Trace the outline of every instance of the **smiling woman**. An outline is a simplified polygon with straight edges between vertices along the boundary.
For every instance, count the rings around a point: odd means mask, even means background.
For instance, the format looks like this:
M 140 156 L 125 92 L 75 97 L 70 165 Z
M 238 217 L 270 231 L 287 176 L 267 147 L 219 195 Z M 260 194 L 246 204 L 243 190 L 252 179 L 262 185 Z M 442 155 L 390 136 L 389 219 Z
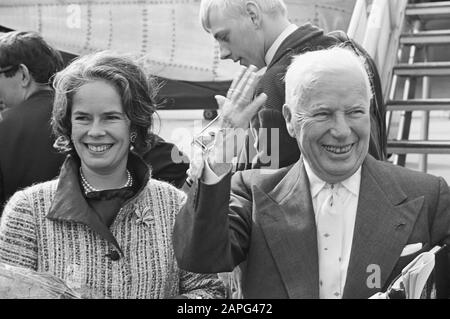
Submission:
M 169 184 L 152 179 L 150 169 L 139 155 L 148 150 L 154 105 L 153 96 L 155 90 L 152 83 L 131 59 L 109 52 L 101 52 L 81 57 L 57 74 L 54 81 L 55 97 L 52 122 L 54 133 L 58 137 L 56 147 L 68 154 L 57 180 L 41 183 L 16 193 L 5 207 L 0 228 L 0 261 L 54 275 L 65 281 L 70 288 L 88 290 L 109 298 L 215 298 L 224 296 L 223 286 L 216 275 L 199 275 L 180 270 L 176 263 L 172 247 L 172 233 L 175 217 L 185 200 L 185 194 Z

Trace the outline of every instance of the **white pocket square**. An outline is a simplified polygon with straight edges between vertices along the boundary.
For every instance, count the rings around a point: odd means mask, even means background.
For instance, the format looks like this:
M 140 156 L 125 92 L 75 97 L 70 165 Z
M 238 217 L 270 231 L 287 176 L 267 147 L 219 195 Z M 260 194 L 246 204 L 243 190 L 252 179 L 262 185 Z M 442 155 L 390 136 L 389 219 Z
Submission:
M 421 243 L 416 243 L 414 244 L 409 244 L 405 246 L 401 253 L 401 257 L 405 256 L 410 255 L 420 250 L 423 246 L 423 244 Z

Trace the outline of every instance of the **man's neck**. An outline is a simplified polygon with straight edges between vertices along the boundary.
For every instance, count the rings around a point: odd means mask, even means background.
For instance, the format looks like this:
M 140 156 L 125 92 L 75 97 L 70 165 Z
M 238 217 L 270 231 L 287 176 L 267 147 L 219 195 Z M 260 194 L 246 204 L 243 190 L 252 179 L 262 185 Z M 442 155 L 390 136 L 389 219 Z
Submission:
M 263 28 L 266 35 L 265 40 L 264 50 L 264 54 L 266 54 L 269 49 L 278 37 L 290 24 L 290 23 L 287 18 L 280 16 L 281 17 L 269 18 L 265 19 L 264 22 Z
M 46 84 L 39 84 L 34 82 L 26 89 L 25 93 L 24 100 L 26 100 L 31 96 L 36 93 L 40 91 L 43 91 L 52 90 L 51 86 Z

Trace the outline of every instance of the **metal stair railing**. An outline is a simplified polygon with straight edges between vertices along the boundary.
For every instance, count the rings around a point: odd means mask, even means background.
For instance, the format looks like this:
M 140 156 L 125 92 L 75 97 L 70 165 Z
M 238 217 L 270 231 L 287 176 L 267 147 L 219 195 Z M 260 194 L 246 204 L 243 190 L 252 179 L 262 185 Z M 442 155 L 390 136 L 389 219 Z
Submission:
M 398 132 L 396 140 L 400 140 L 403 141 L 409 139 L 410 130 L 410 126 L 412 118 L 412 111 L 402 111 L 398 127 Z M 404 83 L 402 101 L 407 101 L 414 98 L 415 94 L 416 78 L 407 77 Z M 406 152 L 395 152 L 391 149 L 390 140 L 388 140 L 388 153 L 394 153 L 392 157 L 392 162 L 397 165 L 405 166 L 406 160 Z M 396 91 L 398 90 L 397 86 L 399 79 L 399 74 L 393 71 L 392 78 L 391 88 L 388 101 L 386 106 L 389 106 L 390 101 L 394 100 Z M 408 60 L 407 65 L 412 65 L 416 57 L 417 48 L 414 44 L 409 47 Z M 392 112 L 388 112 L 387 119 L 387 136 L 391 136 L 392 120 Z M 416 20 L 413 25 L 412 34 L 417 33 L 420 28 L 421 22 Z M 400 61 L 405 47 L 404 45 L 400 45 L 397 56 L 397 60 Z
M 450 62 L 433 62 L 428 59 L 428 47 L 444 44 L 450 44 L 450 25 L 443 30 L 427 30 L 423 27 L 427 22 L 443 18 L 450 20 L 450 1 L 418 3 L 412 4 L 405 0 L 357 0 L 348 31 L 349 36 L 361 44 L 372 57 L 378 68 L 385 93 L 386 107 L 386 124 L 388 136 L 388 153 L 392 154 L 391 161 L 398 165 L 404 166 L 406 161 L 406 155 L 411 153 L 420 154 L 419 170 L 427 171 L 427 154 L 450 154 L 450 140 L 429 140 L 429 133 L 430 111 L 450 111 L 450 94 L 444 98 L 430 98 L 430 79 L 433 77 L 450 76 Z M 410 131 L 413 112 L 421 114 L 420 140 L 410 140 Z M 422 92 L 416 92 L 417 84 L 422 84 Z M 417 57 L 423 57 L 423 62 Z M 407 63 L 401 62 L 406 58 Z
M 407 5 L 409 6 L 406 9 L 406 15 L 411 16 L 415 16 L 427 19 L 434 19 L 437 17 L 450 17 L 450 7 L 448 1 L 443 1 L 439 2 L 425 2 Z
M 400 62 L 404 51 L 409 49 L 408 63 L 399 63 L 393 67 L 393 73 L 389 98 L 386 103 L 388 136 L 391 132 L 393 112 L 401 111 L 402 113 L 398 128 L 397 139 L 388 140 L 388 152 L 393 154 L 393 163 L 404 166 L 406 161 L 406 155 L 412 153 L 421 154 L 419 162 L 419 170 L 426 172 L 427 168 L 428 154 L 450 154 L 450 140 L 429 140 L 430 111 L 443 110 L 450 110 L 450 98 L 430 99 L 430 77 L 445 76 L 450 76 L 450 62 L 428 62 L 428 45 L 450 44 L 450 30 L 421 30 L 424 21 L 445 17 L 450 17 L 450 1 L 413 4 L 408 4 L 405 11 L 405 21 L 412 21 L 413 27 L 410 33 L 402 33 L 400 36 L 398 56 Z M 421 111 L 421 121 L 420 140 L 409 140 L 412 112 Z M 394 100 L 399 77 L 405 77 L 402 100 Z M 422 89 L 421 98 L 416 99 L 415 82 L 422 78 Z M 415 62 L 417 50 L 421 50 L 424 62 Z
M 410 34 L 406 33 L 401 35 L 400 44 L 433 44 L 450 43 L 450 30 L 432 30 L 428 31 L 421 31 L 414 34 Z

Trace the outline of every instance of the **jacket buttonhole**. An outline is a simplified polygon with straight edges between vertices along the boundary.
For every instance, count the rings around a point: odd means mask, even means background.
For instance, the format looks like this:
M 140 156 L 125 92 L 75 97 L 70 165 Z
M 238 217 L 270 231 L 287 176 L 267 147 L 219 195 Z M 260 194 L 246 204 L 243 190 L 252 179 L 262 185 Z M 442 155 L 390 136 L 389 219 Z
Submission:
M 398 230 L 406 225 L 404 222 L 399 222 L 401 223 L 396 224 L 395 229 Z

